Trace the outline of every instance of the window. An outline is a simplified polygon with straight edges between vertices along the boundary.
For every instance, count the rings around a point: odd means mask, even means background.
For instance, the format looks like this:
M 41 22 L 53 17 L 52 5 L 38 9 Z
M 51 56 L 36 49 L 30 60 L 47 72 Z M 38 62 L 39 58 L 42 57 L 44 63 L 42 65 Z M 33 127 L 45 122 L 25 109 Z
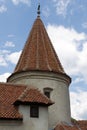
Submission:
M 50 92 L 48 92 L 44 91 L 44 93 L 49 99 L 50 97 Z
M 34 117 L 38 118 L 39 116 L 39 107 L 35 105 L 31 105 L 30 108 L 30 117 Z
M 44 88 L 44 93 L 49 99 L 50 97 L 51 90 L 52 91 L 54 90 L 51 88 L 46 87 L 48 88 Z

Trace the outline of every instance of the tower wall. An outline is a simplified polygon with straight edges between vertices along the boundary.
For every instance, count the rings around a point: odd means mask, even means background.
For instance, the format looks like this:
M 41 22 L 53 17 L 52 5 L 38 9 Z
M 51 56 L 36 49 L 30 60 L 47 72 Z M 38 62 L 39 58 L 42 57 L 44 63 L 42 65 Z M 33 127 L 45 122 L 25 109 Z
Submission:
M 49 128 L 52 128 L 56 126 L 58 122 L 65 121 L 63 122 L 71 123 L 70 105 L 69 96 L 69 90 L 68 85 L 69 87 L 69 81 L 68 76 L 62 75 L 55 73 L 39 72 L 21 72 L 23 73 L 19 73 L 15 74 L 9 78 L 8 82 L 11 82 L 17 84 L 25 84 L 31 86 L 29 85 L 36 87 L 43 92 L 43 89 L 48 87 L 53 89 L 53 91 L 51 93 L 51 100 L 55 102 L 53 105 L 49 107 Z

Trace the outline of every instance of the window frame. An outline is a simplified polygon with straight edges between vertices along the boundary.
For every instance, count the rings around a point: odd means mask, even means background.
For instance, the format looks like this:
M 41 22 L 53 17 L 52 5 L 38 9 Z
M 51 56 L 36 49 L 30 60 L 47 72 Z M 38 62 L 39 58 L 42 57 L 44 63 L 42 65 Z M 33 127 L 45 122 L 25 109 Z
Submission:
M 44 96 L 45 94 L 49 99 L 51 96 L 51 92 L 54 90 L 51 88 L 47 87 L 43 89 L 44 92 Z M 48 93 L 48 94 L 47 95 L 47 93 Z
M 49 99 L 50 97 L 50 92 L 48 91 L 44 91 L 44 95 L 48 97 Z
M 30 108 L 30 117 L 33 118 L 39 118 L 39 106 L 37 105 L 31 105 Z

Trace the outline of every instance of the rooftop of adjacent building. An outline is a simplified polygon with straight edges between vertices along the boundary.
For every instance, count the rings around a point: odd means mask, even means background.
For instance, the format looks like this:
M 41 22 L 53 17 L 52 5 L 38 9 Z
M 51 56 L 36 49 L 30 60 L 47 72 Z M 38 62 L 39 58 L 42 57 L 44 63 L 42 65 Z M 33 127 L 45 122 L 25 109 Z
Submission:
M 36 104 L 40 106 L 48 106 L 53 104 L 53 102 L 43 94 L 36 88 L 32 87 L 33 86 L 20 85 L 5 83 L 0 83 L 0 119 L 9 120 L 9 119 L 13 120 L 17 120 L 15 119 L 19 120 L 23 118 L 21 114 L 20 112 L 19 114 L 18 106 L 21 105 L 27 105 Z
M 37 89 L 31 86 L 22 85 L 18 84 L 20 85 L 5 83 L 0 83 L 0 120 L 15 120 L 22 121 L 23 117 L 19 111 L 18 110 L 18 106 L 21 105 L 28 105 L 32 104 L 37 105 L 37 104 L 42 106 L 48 106 L 53 104 L 53 102 L 44 95 Z M 87 128 L 87 120 L 78 121 L 74 120 L 72 120 L 72 124 L 70 124 L 63 122 L 58 123 L 55 127 L 54 130 L 86 130 Z
M 56 130 L 87 130 L 87 120 L 83 120 L 81 121 L 77 121 L 73 123 L 72 121 L 72 124 L 70 124 L 63 122 L 58 123 L 58 125 L 53 129 Z

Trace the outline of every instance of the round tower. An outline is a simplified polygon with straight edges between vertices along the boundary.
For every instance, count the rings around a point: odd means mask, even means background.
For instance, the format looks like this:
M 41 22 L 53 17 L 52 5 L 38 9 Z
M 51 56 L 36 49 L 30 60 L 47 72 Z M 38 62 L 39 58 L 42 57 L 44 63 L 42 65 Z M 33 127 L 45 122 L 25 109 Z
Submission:
M 11 76 L 7 79 L 7 82 L 19 84 L 24 84 L 31 85 L 35 87 L 40 89 L 43 93 L 54 101 L 54 105 L 52 105 L 49 109 L 49 128 L 54 128 L 57 124 L 57 123 L 62 121 L 63 122 L 71 123 L 70 105 L 69 92 L 69 85 L 71 81 L 71 78 L 66 74 L 54 49 L 47 33 L 43 23 L 39 15 L 38 16 L 33 25 L 30 33 L 27 40 L 24 48 L 21 55 L 19 60 L 14 71 Z

